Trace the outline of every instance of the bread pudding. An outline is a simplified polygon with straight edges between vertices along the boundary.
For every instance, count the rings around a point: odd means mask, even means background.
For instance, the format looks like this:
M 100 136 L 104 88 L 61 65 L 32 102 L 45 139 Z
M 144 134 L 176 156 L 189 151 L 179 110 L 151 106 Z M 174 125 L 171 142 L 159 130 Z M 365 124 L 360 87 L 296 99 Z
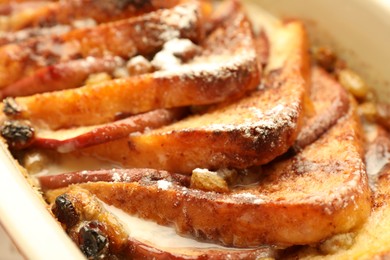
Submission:
M 386 214 L 388 210 L 387 182 L 390 142 L 387 125 L 390 110 L 386 104 L 379 103 L 362 78 L 354 72 L 330 48 L 310 46 L 305 25 L 298 19 L 281 20 L 266 18 L 254 25 L 239 0 L 217 3 L 205 0 L 157 1 L 69 1 L 25 1 L 0 3 L 4 16 L 0 26 L 4 30 L 0 50 L 1 136 L 33 185 L 38 189 L 54 218 L 88 259 L 228 259 L 364 258 L 385 257 L 389 253 Z

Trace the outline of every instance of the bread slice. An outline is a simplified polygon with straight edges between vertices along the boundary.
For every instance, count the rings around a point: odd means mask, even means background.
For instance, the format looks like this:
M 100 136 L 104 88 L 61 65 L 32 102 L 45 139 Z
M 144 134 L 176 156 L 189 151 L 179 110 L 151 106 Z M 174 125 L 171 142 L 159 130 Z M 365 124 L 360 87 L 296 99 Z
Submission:
M 88 19 L 92 19 L 98 23 L 103 23 L 127 18 L 156 10 L 160 8 L 170 8 L 180 3 L 180 0 L 158 1 L 149 1 L 146 3 L 139 3 L 132 1 L 125 2 L 116 0 L 101 1 L 75 0 L 70 0 L 66 1 L 58 1 L 51 3 L 38 4 L 32 5 L 31 3 L 17 4 L 8 4 L 13 11 L 3 18 L 0 28 L 3 31 L 15 31 L 26 28 L 32 27 L 51 26 L 59 24 L 70 24 L 76 20 Z
M 77 28 L 92 27 L 102 23 L 106 23 L 141 15 L 145 13 L 164 8 L 171 8 L 181 3 L 186 2 L 186 0 L 172 0 L 164 1 L 160 0 L 138 3 L 130 1 L 125 2 L 117 0 L 99 1 L 82 0 L 56 1 L 26 1 L 17 0 L 6 3 L 0 2 L 0 15 L 2 15 L 2 22 L 0 25 L 2 32 L 0 35 L 0 45 L 21 42 L 31 38 L 53 35 L 58 35 L 66 33 Z
M 300 132 L 293 146 L 295 153 L 299 152 L 306 146 L 312 143 L 331 127 L 343 116 L 349 111 L 349 99 L 346 90 L 330 75 L 322 69 L 316 66 L 312 68 L 310 102 L 312 111 L 305 114 L 304 121 Z M 74 129 L 53 131 L 44 130 L 35 134 L 34 146 L 59 150 L 65 152 L 66 148 L 72 150 L 103 142 L 116 139 L 123 134 L 131 134 L 125 130 L 134 127 L 133 122 L 138 126 L 142 126 L 144 122 L 157 122 L 174 119 L 176 115 L 180 116 L 181 110 L 175 111 L 158 110 L 135 116 L 109 124 L 100 126 L 82 127 Z M 107 173 L 103 172 L 96 172 L 80 176 L 72 180 L 84 181 L 89 181 L 99 177 Z M 62 184 L 58 183 L 57 186 L 50 186 L 51 189 L 61 187 Z M 42 186 L 52 185 L 55 183 L 49 182 Z M 150 127 L 151 123 L 146 124 Z M 67 185 L 72 184 L 70 181 Z M 125 124 L 122 128 L 121 124 Z
M 305 105 L 308 106 L 303 122 L 303 126 L 292 148 L 296 151 L 302 150 L 306 146 L 314 141 L 336 123 L 338 119 L 347 113 L 349 108 L 349 98 L 348 93 L 333 77 L 320 67 L 316 66 L 312 68 L 311 79 L 310 99 L 305 101 L 310 103 Z
M 182 120 L 174 124 L 139 135 L 132 135 L 127 138 L 86 149 L 83 153 L 118 162 L 127 167 L 143 167 L 159 169 L 190 174 L 194 168 L 200 168 L 217 169 L 227 167 L 239 168 L 243 169 L 250 166 L 264 164 L 282 154 L 293 144 L 299 131 L 303 114 L 303 101 L 307 85 L 308 59 L 307 55 L 306 36 L 303 26 L 298 22 L 292 22 L 278 29 L 281 37 L 290 44 L 288 49 L 279 46 L 278 56 L 269 60 L 277 60 L 282 67 L 277 67 L 268 76 L 267 82 L 269 86 L 255 91 L 248 96 L 237 101 L 217 108 L 207 113 Z M 274 48 L 278 48 L 278 43 L 274 43 Z
M 80 248 L 88 257 L 115 256 L 121 259 L 219 259 L 251 259 L 269 257 L 275 257 L 275 249 L 265 246 L 263 247 L 243 249 L 224 247 L 209 243 L 202 243 L 186 238 L 178 238 L 182 245 L 158 241 L 152 241 L 132 236 L 135 231 L 113 213 L 108 206 L 104 204 L 88 191 L 78 187 L 72 187 L 65 193 L 58 197 L 48 197 L 49 202 L 51 203 L 53 212 L 69 235 Z M 84 240 L 79 239 L 83 236 L 83 230 L 85 235 L 88 231 L 91 236 L 98 234 L 100 235 L 94 237 L 101 240 L 103 245 L 99 244 L 89 243 L 88 237 Z M 160 233 L 161 239 L 165 239 L 171 241 L 175 241 L 175 238 Z M 159 231 L 167 233 L 166 228 Z M 183 245 L 185 242 L 187 246 Z
M 96 58 L 89 57 L 85 59 L 78 59 L 56 64 L 39 69 L 33 74 L 23 78 L 7 86 L 0 90 L 0 94 L 2 98 L 20 96 L 29 96 L 37 93 L 50 92 L 58 90 L 74 88 L 82 86 L 85 82 L 89 75 L 96 73 L 103 72 L 110 74 L 115 71 L 116 68 L 124 66 L 124 60 L 119 57 L 110 57 Z
M 146 55 L 152 54 L 160 49 L 165 42 L 173 38 L 182 37 L 197 41 L 201 39 L 203 35 L 203 31 L 201 27 L 202 21 L 202 10 L 201 5 L 194 3 L 188 3 L 168 9 L 159 10 L 136 17 L 109 23 L 102 24 L 96 27 L 73 30 L 65 34 L 55 36 L 37 38 L 15 44 L 11 44 L 5 45 L 0 48 L 0 89 L 25 76 L 31 75 L 35 71 L 40 68 L 61 62 L 79 58 L 85 58 L 89 56 L 100 57 L 110 55 L 128 58 L 137 54 Z
M 77 174 L 41 177 L 42 188 L 54 188 L 88 180 L 89 182 L 76 185 L 90 191 L 103 201 L 122 209 L 129 213 L 167 225 L 174 225 L 178 232 L 236 247 L 248 247 L 269 244 L 288 246 L 316 243 L 335 234 L 349 231 L 363 223 L 369 215 L 371 206 L 369 189 L 363 159 L 363 151 L 359 121 L 352 107 L 347 115 L 315 142 L 293 157 L 282 159 L 263 167 L 259 173 L 260 179 L 250 185 L 233 187 L 226 194 L 189 188 L 187 180 L 173 177 L 160 179 L 161 173 L 157 170 L 114 170 L 106 172 L 105 182 L 90 182 L 100 178 L 95 175 L 93 180 L 83 176 L 94 176 L 87 172 L 81 175 L 81 181 L 73 179 Z M 111 176 L 112 182 L 107 182 L 107 176 Z M 143 172 L 137 180 L 137 172 Z M 58 183 L 52 187 L 46 183 Z M 62 191 L 55 191 L 58 195 Z
M 390 221 L 389 217 L 390 211 L 390 161 L 389 157 L 390 149 L 390 136 L 388 132 L 378 125 L 372 125 L 365 123 L 366 154 L 365 159 L 367 168 L 367 172 L 373 193 L 372 202 L 373 206 L 372 211 L 366 222 L 360 228 L 348 233 L 337 235 L 319 244 L 315 247 L 307 248 L 293 248 L 287 251 L 282 255 L 283 259 L 375 259 L 387 259 L 390 255 L 390 247 L 388 241 L 390 241 Z
M 346 90 L 331 76 L 319 67 L 313 67 L 311 79 L 312 84 L 311 89 L 310 100 L 313 112 L 306 113 L 302 127 L 293 147 L 295 153 L 300 151 L 316 140 L 339 120 L 343 116 L 348 112 L 349 106 L 349 100 Z M 130 133 L 127 129 L 135 127 L 134 123 L 139 126 L 143 125 L 143 122 L 149 122 L 150 120 L 158 122 L 177 118 L 180 114 L 181 110 L 177 111 L 153 111 L 148 113 L 135 116 L 113 123 L 101 126 L 83 127 L 76 129 L 37 132 L 35 136 L 34 146 L 55 149 L 63 152 L 72 150 L 115 139 Z M 147 123 L 149 129 L 153 124 Z M 92 174 L 91 180 L 96 177 Z
M 122 79 L 104 82 L 99 84 L 89 85 L 80 88 L 36 95 L 28 97 L 20 97 L 15 99 L 21 108 L 21 113 L 16 116 L 20 119 L 29 119 L 35 125 L 42 125 L 55 129 L 81 125 L 93 125 L 113 121 L 118 113 L 133 114 L 145 112 L 159 108 L 166 108 L 190 105 L 200 105 L 220 102 L 226 99 L 242 95 L 258 86 L 260 77 L 257 62 L 251 25 L 243 13 L 239 12 L 229 21 L 231 26 L 221 27 L 208 37 L 205 42 L 205 46 L 217 46 L 221 48 L 211 47 L 204 47 L 201 55 L 194 58 L 191 63 L 168 70 Z

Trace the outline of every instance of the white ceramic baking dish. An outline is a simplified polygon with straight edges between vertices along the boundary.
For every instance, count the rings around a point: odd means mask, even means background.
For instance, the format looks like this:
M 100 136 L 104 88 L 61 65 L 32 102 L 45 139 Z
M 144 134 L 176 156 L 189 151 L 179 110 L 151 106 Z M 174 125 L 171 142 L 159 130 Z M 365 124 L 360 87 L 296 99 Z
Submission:
M 307 22 L 308 28 L 313 41 L 318 43 L 330 45 L 337 50 L 338 54 L 347 60 L 351 67 L 360 73 L 385 101 L 390 95 L 390 50 L 388 46 L 390 42 L 390 0 L 349 0 L 345 1 L 331 0 L 314 0 L 310 1 L 304 0 L 246 0 L 250 14 L 255 21 L 260 12 L 259 6 L 278 16 L 292 18 L 300 18 Z M 0 259 L 83 259 L 82 255 L 51 216 L 37 194 L 33 191 L 13 161 L 5 146 L 0 143 L 0 222 L 5 230 L 18 249 L 19 253 L 9 252 L 10 248 L 8 240 L 2 233 L 0 227 Z

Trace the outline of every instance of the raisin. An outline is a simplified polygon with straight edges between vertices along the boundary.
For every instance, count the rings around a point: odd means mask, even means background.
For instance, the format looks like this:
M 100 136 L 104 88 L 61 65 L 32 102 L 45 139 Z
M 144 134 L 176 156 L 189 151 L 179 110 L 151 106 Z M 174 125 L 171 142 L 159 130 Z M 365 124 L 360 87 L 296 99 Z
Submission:
M 52 208 L 52 212 L 61 223 L 65 225 L 67 229 L 71 228 L 79 222 L 80 217 L 71 201 L 68 198 L 66 194 L 62 194 L 56 198 L 55 203 Z
M 27 147 L 32 141 L 34 136 L 34 129 L 30 126 L 28 122 L 23 121 L 11 120 L 7 120 L 9 121 L 5 121 L 0 130 L 1 135 L 4 137 L 13 148 L 20 149 Z
M 104 225 L 96 221 L 91 221 L 86 224 L 80 228 L 79 233 L 79 246 L 81 250 L 88 259 L 98 259 L 104 256 L 108 251 L 109 241 L 107 237 L 104 233 Z

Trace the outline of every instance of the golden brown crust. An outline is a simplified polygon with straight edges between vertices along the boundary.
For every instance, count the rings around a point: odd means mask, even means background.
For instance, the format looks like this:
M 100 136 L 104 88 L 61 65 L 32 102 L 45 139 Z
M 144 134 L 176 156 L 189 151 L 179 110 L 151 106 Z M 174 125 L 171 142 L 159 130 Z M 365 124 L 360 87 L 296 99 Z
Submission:
M 196 237 L 238 247 L 258 246 L 265 243 L 281 245 L 308 244 L 315 243 L 334 234 L 348 231 L 364 222 L 370 211 L 370 194 L 362 158 L 362 148 L 359 121 L 352 109 L 347 116 L 342 119 L 329 131 L 314 143 L 308 146 L 300 153 L 292 157 L 265 166 L 262 171 L 263 176 L 257 184 L 234 188 L 228 193 L 221 194 L 190 189 L 175 182 L 147 179 L 134 182 L 116 182 L 92 182 L 79 185 L 95 194 L 104 201 L 128 212 L 167 225 L 174 223 L 179 232 L 190 234 Z
M 40 68 L 65 61 L 89 56 L 100 57 L 108 55 L 119 56 L 126 58 L 131 57 L 137 54 L 147 55 L 158 51 L 164 43 L 170 39 L 178 37 L 188 38 L 192 40 L 197 41 L 201 39 L 203 34 L 201 27 L 201 6 L 194 3 L 190 3 L 177 6 L 171 9 L 159 10 L 137 17 L 104 24 L 92 28 L 88 28 L 73 30 L 63 35 L 46 37 L 33 39 L 16 44 L 10 44 L 0 47 L 0 54 L 1 59 L 0 66 L 0 88 L 8 85 L 25 76 L 30 75 L 35 71 Z
M 69 1 L 47 2 L 40 5 L 38 1 L 34 6 L 32 3 L 16 4 L 14 2 L 11 6 L 12 9 L 7 18 L 0 26 L 2 30 L 9 31 L 15 31 L 30 27 L 52 26 L 58 24 L 69 24 L 76 20 L 88 18 L 94 20 L 98 23 L 103 23 L 127 18 L 156 10 L 160 8 L 170 8 L 180 3 L 180 0 L 172 0 L 166 1 L 156 0 L 140 1 L 142 2 L 132 1 L 126 1 L 112 0 L 106 1 L 76 0 L 67 0 Z M 18 7 L 21 5 L 25 7 Z M 30 8 L 27 4 L 31 5 Z
M 143 167 L 168 170 L 173 172 L 190 173 L 195 168 L 205 168 L 214 169 L 227 167 L 242 168 L 266 163 L 285 152 L 294 142 L 301 126 L 303 99 L 306 90 L 308 63 L 306 40 L 303 27 L 300 23 L 291 23 L 282 29 L 288 36 L 291 43 L 290 50 L 282 57 L 286 59 L 283 69 L 270 73 L 267 88 L 255 91 L 247 97 L 227 105 L 222 105 L 208 113 L 198 116 L 194 116 L 171 125 L 145 134 L 137 135 L 82 151 L 84 153 L 119 162 L 127 167 Z
M 0 90 L 0 94 L 2 98 L 10 96 L 12 97 L 19 96 L 29 96 L 37 93 L 50 92 L 58 90 L 74 88 L 82 86 L 89 75 L 99 72 L 105 72 L 112 73 L 117 68 L 124 65 L 124 60 L 119 57 L 112 57 L 94 58 L 90 57 L 85 59 L 79 59 L 61 63 L 39 69 L 30 76 L 25 77 L 7 86 Z
M 389 205 L 390 199 L 390 162 L 389 158 L 390 148 L 390 136 L 388 132 L 378 125 L 365 124 L 365 130 L 366 150 L 365 159 L 367 167 L 367 173 L 373 193 L 372 199 L 373 207 L 369 217 L 359 228 L 354 230 L 351 234 L 352 239 L 346 240 L 342 239 L 333 244 L 332 250 L 323 247 L 322 244 L 329 243 L 329 241 L 325 241 L 315 247 L 305 248 L 295 248 L 287 251 L 282 255 L 283 259 L 379 259 L 386 259 L 389 253 L 388 242 L 390 238 L 390 233 L 386 232 L 390 226 L 390 220 L 388 217 L 390 213 L 390 209 Z
M 67 90 L 26 97 L 16 98 L 16 102 L 22 107 L 23 111 L 17 117 L 29 119 L 36 125 L 42 124 L 53 129 L 81 125 L 90 125 L 113 121 L 118 113 L 136 114 L 159 108 L 166 108 L 190 105 L 200 105 L 220 102 L 226 99 L 241 96 L 258 86 L 260 74 L 257 65 L 256 53 L 253 47 L 254 41 L 250 23 L 242 13 L 238 13 L 230 20 L 232 27 L 220 27 L 206 39 L 202 54 L 196 57 L 188 64 L 168 70 L 100 83 L 76 89 Z M 216 48 L 208 46 L 221 46 L 222 43 L 224 48 Z M 89 116 L 94 113 L 94 117 Z
M 174 244 L 171 248 L 161 248 L 149 242 L 143 242 L 138 240 L 127 233 L 120 222 L 113 214 L 106 210 L 98 199 L 86 190 L 79 187 L 74 186 L 66 189 L 50 191 L 46 193 L 48 201 L 53 205 L 53 211 L 65 227 L 67 232 L 74 241 L 81 249 L 85 246 L 80 239 L 80 227 L 85 226 L 85 223 L 94 222 L 94 226 L 101 226 L 99 233 L 107 239 L 107 246 L 109 250 L 106 256 L 113 255 L 120 257 L 136 259 L 142 258 L 165 259 L 247 259 L 252 259 L 264 257 L 274 257 L 276 253 L 273 248 L 267 246 L 248 249 L 209 247 L 211 248 L 176 248 Z M 159 173 L 155 172 L 150 172 L 149 178 L 153 174 L 156 179 L 163 176 L 169 177 L 169 173 Z M 137 173 L 135 169 L 126 177 L 136 177 Z M 141 178 L 147 178 L 148 172 L 142 171 L 146 175 Z
M 311 82 L 310 101 L 312 104 L 314 111 L 310 114 L 311 111 L 306 111 L 303 123 L 303 126 L 294 144 L 293 148 L 295 151 L 299 151 L 309 144 L 316 140 L 332 126 L 336 123 L 338 119 L 347 113 L 349 108 L 349 99 L 347 91 L 329 74 L 319 67 L 312 67 Z
M 288 97 L 284 96 L 285 106 L 276 106 L 275 102 L 282 101 L 276 97 L 281 97 L 278 93 L 282 89 L 273 89 L 267 92 L 257 91 L 250 96 L 222 109 L 199 116 L 193 117 L 177 122 L 172 125 L 143 134 L 135 135 L 99 146 L 92 147 L 81 152 L 121 163 L 127 167 L 144 167 L 169 170 L 188 174 L 195 168 L 205 168 L 214 169 L 228 167 L 243 168 L 268 162 L 286 151 L 294 141 L 299 128 L 299 119 L 301 110 L 298 91 Z M 248 112 L 248 107 L 252 108 Z M 275 115 L 279 116 L 276 120 Z

